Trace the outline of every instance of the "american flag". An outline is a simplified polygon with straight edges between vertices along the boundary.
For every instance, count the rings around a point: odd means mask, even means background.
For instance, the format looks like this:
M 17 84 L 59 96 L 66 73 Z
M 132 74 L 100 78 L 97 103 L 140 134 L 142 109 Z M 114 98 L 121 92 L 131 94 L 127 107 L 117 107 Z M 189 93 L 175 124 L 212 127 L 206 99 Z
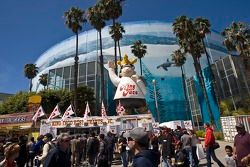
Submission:
M 101 114 L 102 118 L 107 118 L 107 114 L 105 108 L 103 101 L 102 101 Z
M 70 116 L 74 114 L 74 112 L 72 106 L 73 105 L 70 105 L 65 112 L 62 118 L 62 120 L 66 120 L 65 119 L 70 117 Z
M 43 108 L 41 107 L 43 106 L 40 106 L 33 117 L 32 120 L 36 122 L 38 120 L 36 119 L 45 115 Z
M 120 116 L 124 115 L 125 111 L 125 109 L 121 104 L 119 100 L 119 103 L 116 109 L 117 114 Z
M 90 110 L 88 102 L 87 102 L 84 115 L 84 120 L 86 120 L 88 116 L 88 115 L 90 112 Z
M 49 120 L 54 118 L 60 115 L 61 115 L 60 110 L 58 104 L 56 106 L 49 117 L 48 120 L 49 122 Z

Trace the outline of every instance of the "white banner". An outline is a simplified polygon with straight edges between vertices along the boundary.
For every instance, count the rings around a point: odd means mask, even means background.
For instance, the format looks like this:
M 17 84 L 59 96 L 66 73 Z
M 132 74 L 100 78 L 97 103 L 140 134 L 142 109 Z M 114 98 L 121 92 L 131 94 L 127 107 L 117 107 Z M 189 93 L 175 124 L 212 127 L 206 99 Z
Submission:
M 48 124 L 41 124 L 40 129 L 40 135 L 45 135 L 47 133 L 51 133 L 55 139 L 56 135 L 57 137 L 57 128 L 53 127 Z

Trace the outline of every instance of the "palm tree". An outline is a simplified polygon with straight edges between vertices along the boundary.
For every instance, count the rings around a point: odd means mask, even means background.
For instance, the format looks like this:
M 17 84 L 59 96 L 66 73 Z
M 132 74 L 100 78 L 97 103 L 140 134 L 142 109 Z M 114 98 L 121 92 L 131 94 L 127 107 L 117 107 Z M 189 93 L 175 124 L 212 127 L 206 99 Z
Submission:
M 208 111 L 211 123 L 214 125 L 214 116 L 213 118 L 211 107 L 208 98 L 207 92 L 205 87 L 204 78 L 202 74 L 202 71 L 200 63 L 200 59 L 201 55 L 205 52 L 204 49 L 201 36 L 197 27 L 194 23 L 192 19 L 191 19 L 186 16 L 181 16 L 177 18 L 176 18 L 174 23 L 173 24 L 173 30 L 175 35 L 176 35 L 178 42 L 180 46 L 183 50 L 185 54 L 188 53 L 192 56 L 196 73 L 200 84 L 202 88 L 203 94 L 204 95 Z
M 183 66 L 185 64 L 186 60 L 185 54 L 181 52 L 181 51 L 180 49 L 176 50 L 172 53 L 174 54 L 171 54 L 172 58 L 172 62 L 173 60 L 176 66 L 181 68 L 182 78 L 182 83 L 184 94 L 185 101 L 186 105 L 185 107 L 187 118 L 189 119 L 188 109 L 189 103 L 188 105 L 188 100 L 186 91 L 185 76 Z
M 208 19 L 203 18 L 199 17 L 194 20 L 194 25 L 195 27 L 198 31 L 199 38 L 201 38 L 202 43 L 204 51 L 205 51 L 205 53 L 207 60 L 208 66 L 211 76 L 212 85 L 212 89 L 211 90 L 216 99 L 218 105 L 219 99 L 219 98 L 215 90 L 216 86 L 214 74 L 213 74 L 210 60 L 210 56 L 207 51 L 204 40 L 204 38 L 207 36 L 205 35 L 211 33 L 210 28 L 211 26 Z
M 32 88 L 32 80 L 35 76 L 36 78 L 36 76 L 38 72 L 38 67 L 36 67 L 36 64 L 26 64 L 24 67 L 24 71 L 25 77 L 26 77 L 31 80 L 30 81 L 29 91 L 31 92 Z
M 142 66 L 141 57 L 142 59 L 147 52 L 147 50 L 146 52 L 147 46 L 142 44 L 143 43 L 139 40 L 135 42 L 131 47 L 132 50 L 131 50 L 135 57 L 139 58 L 140 62 L 140 71 L 142 77 Z
M 101 0 L 100 3 L 102 4 L 103 8 L 103 13 L 105 13 L 104 18 L 105 20 L 109 20 L 111 19 L 113 23 L 113 25 L 111 26 L 115 27 L 116 22 L 115 20 L 119 18 L 122 14 L 122 4 L 121 6 L 122 1 L 125 1 L 123 0 Z M 115 62 L 115 72 L 117 75 L 117 44 L 119 40 L 115 40 L 113 37 L 114 41 L 114 46 Z
M 124 27 L 120 24 L 122 23 L 117 22 L 112 26 L 110 26 L 110 30 L 109 32 L 112 38 L 115 42 L 116 43 L 118 44 L 119 52 L 119 58 L 121 62 L 122 57 L 121 59 L 120 47 L 119 42 L 122 38 L 123 37 L 123 33 L 125 33 Z
M 104 7 L 99 3 L 94 6 L 95 7 L 90 7 L 88 10 L 88 16 L 87 16 L 90 23 L 98 32 L 99 33 L 100 51 L 100 60 L 101 78 L 101 100 L 103 100 L 105 104 L 106 102 L 105 93 L 104 76 L 104 65 L 102 49 L 102 35 L 101 31 L 104 26 L 105 26 L 104 15 L 102 7 Z
M 229 51 L 236 51 L 243 57 L 249 57 L 250 55 L 250 25 L 241 22 L 235 23 L 237 22 L 234 22 L 222 32 L 222 34 L 225 38 L 224 42 L 223 43 Z
M 74 34 L 75 32 L 76 38 L 76 53 L 74 59 L 75 60 L 74 65 L 74 88 L 75 92 L 77 90 L 78 72 L 78 59 L 79 61 L 78 52 L 78 34 L 82 29 L 82 24 L 86 22 L 84 15 L 85 12 L 79 8 L 72 7 L 67 11 L 64 14 L 65 19 L 65 23 L 69 29 L 71 29 Z M 76 112 L 78 110 L 77 97 L 77 91 L 74 95 L 74 104 Z
M 239 54 L 245 67 L 245 69 L 248 69 L 248 63 L 250 55 L 250 25 L 240 22 L 237 23 L 233 22 L 230 26 L 223 31 L 222 34 L 225 38 L 224 42 L 223 43 L 229 51 L 237 51 Z M 245 75 L 243 75 L 243 79 L 249 95 L 250 95 L 250 91 Z
M 45 88 L 48 84 L 48 74 L 43 74 L 39 76 L 39 80 L 40 84 L 42 84 L 44 86 L 44 90 Z

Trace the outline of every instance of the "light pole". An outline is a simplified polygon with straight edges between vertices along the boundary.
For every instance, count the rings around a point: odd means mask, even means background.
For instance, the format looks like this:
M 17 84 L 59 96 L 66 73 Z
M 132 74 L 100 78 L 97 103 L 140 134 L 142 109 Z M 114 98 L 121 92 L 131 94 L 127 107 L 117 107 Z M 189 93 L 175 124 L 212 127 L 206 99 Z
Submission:
M 160 123 L 160 116 L 158 108 L 158 102 L 157 98 L 156 85 L 156 80 L 154 79 L 153 78 L 152 82 L 154 89 L 154 93 L 155 103 L 155 107 L 156 109 L 158 122 Z

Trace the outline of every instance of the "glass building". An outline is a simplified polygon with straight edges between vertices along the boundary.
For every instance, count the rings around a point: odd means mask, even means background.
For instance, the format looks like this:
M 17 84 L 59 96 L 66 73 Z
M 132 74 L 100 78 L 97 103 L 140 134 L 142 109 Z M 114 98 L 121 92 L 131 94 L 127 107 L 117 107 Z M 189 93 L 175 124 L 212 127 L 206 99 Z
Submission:
M 147 53 L 142 60 L 142 72 L 146 83 L 147 91 L 146 98 L 147 104 L 154 117 L 157 118 L 157 107 L 161 118 L 161 122 L 173 120 L 184 120 L 188 118 L 186 111 L 186 104 L 183 91 L 181 72 L 180 68 L 176 67 L 171 67 L 166 70 L 157 67 L 165 62 L 172 59 L 171 55 L 173 51 L 179 48 L 176 38 L 172 31 L 172 23 L 157 21 L 143 21 L 139 22 L 132 22 L 123 24 L 126 32 L 120 42 L 121 55 L 127 54 L 131 58 L 133 57 L 130 46 L 136 41 L 141 40 L 147 47 Z M 38 91 L 43 88 L 39 83 L 39 75 L 49 73 L 49 88 L 54 89 L 73 89 L 73 84 L 75 44 L 75 35 L 50 48 L 40 56 L 35 63 L 39 69 L 37 77 L 33 79 L 33 87 L 34 91 Z M 99 99 L 100 91 L 100 79 L 99 56 L 97 32 L 93 29 L 79 34 L 79 68 L 78 85 L 87 85 L 95 89 L 96 99 Z M 103 44 L 103 51 L 105 66 L 105 79 L 106 97 L 108 100 L 108 105 L 112 111 L 108 115 L 114 115 L 115 111 L 113 103 L 113 97 L 115 92 L 112 84 L 109 79 L 107 69 L 107 60 L 114 60 L 114 43 L 109 34 L 109 27 L 107 26 L 102 30 Z M 205 43 L 213 61 L 215 61 L 226 56 L 227 52 L 225 48 L 222 44 L 223 39 L 218 32 L 213 31 L 205 38 Z M 187 55 L 187 60 L 184 67 L 186 77 L 189 78 L 195 75 L 193 64 L 191 56 Z M 192 106 L 188 112 L 197 113 L 196 119 L 200 120 L 197 106 Z M 200 60 L 203 68 L 207 66 L 205 55 Z M 135 66 L 138 75 L 140 72 L 139 62 Z M 155 80 L 155 90 L 152 81 Z M 192 84 L 187 81 L 187 85 Z

